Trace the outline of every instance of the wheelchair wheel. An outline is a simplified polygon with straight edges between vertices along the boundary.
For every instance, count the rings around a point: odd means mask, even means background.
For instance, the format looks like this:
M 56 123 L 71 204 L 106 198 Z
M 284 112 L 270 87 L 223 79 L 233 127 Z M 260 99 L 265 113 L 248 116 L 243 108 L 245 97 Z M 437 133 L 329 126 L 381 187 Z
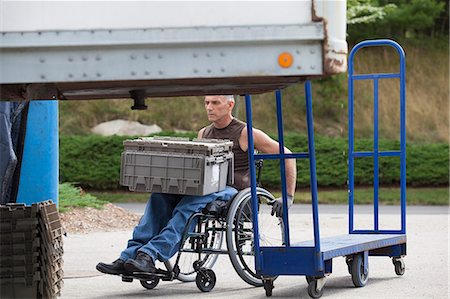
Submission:
M 188 252 L 194 250 L 196 245 L 192 238 L 188 238 L 182 245 L 182 251 L 173 257 L 170 261 L 166 262 L 166 267 L 172 269 L 175 265 L 177 256 L 180 255 L 179 257 L 178 266 L 180 270 L 178 277 L 179 280 L 185 282 L 195 282 L 197 274 L 193 266 L 194 262 L 200 260 L 204 269 L 211 269 L 214 265 L 218 257 L 218 254 L 210 254 L 194 252 Z M 223 231 L 224 229 L 221 222 L 215 219 L 207 219 L 201 222 L 201 232 L 207 236 L 205 244 L 202 245 L 203 248 L 214 249 L 219 249 L 222 247 L 223 239 Z M 198 224 L 196 227 L 196 232 L 198 232 Z
M 251 190 L 248 188 L 243 190 L 234 198 L 227 215 L 227 221 L 228 225 L 226 233 L 226 239 L 229 256 L 233 266 L 239 276 L 247 283 L 254 286 L 263 286 L 263 282 L 262 278 L 256 275 L 254 260 L 254 246 L 251 201 Z M 258 210 L 259 236 L 260 246 L 281 246 L 283 242 L 283 228 L 281 219 L 271 215 L 271 205 L 268 205 L 276 199 L 266 190 L 261 188 L 257 188 L 257 192 L 259 204 Z

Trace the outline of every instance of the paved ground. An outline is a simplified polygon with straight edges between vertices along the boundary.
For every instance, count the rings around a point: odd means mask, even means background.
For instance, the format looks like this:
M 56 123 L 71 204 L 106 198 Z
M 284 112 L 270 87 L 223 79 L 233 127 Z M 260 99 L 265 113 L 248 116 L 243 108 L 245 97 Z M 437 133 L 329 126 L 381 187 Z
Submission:
M 368 284 L 363 288 L 354 288 L 343 258 L 334 258 L 333 263 L 333 274 L 328 278 L 325 288 L 323 298 L 449 298 L 449 218 L 448 207 L 408 207 L 407 227 L 408 243 L 408 254 L 405 258 L 406 272 L 403 277 L 396 276 L 390 259 L 370 257 L 370 276 Z M 265 298 L 264 289 L 249 286 L 239 278 L 233 269 L 227 256 L 220 256 L 214 268 L 217 276 L 217 284 L 210 293 L 201 293 L 194 283 L 162 282 L 153 290 L 145 290 L 138 282 L 124 283 L 116 276 L 101 275 L 94 269 L 98 261 L 113 261 L 125 245 L 130 235 L 129 231 L 108 233 L 93 233 L 86 235 L 70 235 L 65 238 L 65 280 L 61 298 L 145 298 L 149 297 L 170 298 L 189 298 L 193 296 L 200 298 Z M 325 206 L 320 206 L 320 225 L 322 237 L 345 234 L 347 230 L 347 214 L 345 206 Z M 300 276 L 282 276 L 276 280 L 272 298 L 308 298 L 305 279 Z M 291 210 L 290 217 L 292 241 L 311 239 L 312 232 L 311 225 L 310 206 L 296 205 Z M 397 215 L 398 209 L 394 207 L 382 207 L 381 228 L 397 229 L 401 221 Z M 357 206 L 358 216 L 355 222 L 362 228 L 369 228 L 372 222 L 370 206 Z M 141 214 L 143 205 L 126 205 L 124 206 Z

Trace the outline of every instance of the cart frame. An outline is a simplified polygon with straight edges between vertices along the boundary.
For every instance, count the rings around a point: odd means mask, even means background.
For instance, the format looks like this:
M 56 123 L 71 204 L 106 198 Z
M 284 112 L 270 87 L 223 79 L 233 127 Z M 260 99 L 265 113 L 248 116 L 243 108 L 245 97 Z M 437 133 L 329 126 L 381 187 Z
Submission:
M 314 240 L 291 245 L 288 213 L 283 213 L 285 244 L 279 247 L 261 247 L 259 241 L 258 222 L 257 213 L 253 213 L 255 263 L 256 271 L 263 279 L 267 297 L 271 296 L 273 287 L 273 276 L 282 275 L 306 275 L 309 284 L 308 291 L 311 297 L 318 298 L 322 295 L 325 275 L 332 273 L 332 257 L 345 256 L 355 286 L 364 286 L 368 276 L 368 255 L 392 257 L 397 275 L 403 275 L 405 267 L 401 257 L 406 255 L 406 107 L 405 84 L 405 53 L 399 44 L 391 40 L 372 40 L 359 43 L 354 47 L 349 56 L 348 89 L 349 132 L 348 151 L 349 235 L 320 239 L 317 183 L 312 104 L 311 81 L 305 81 L 304 86 L 305 90 L 308 143 L 308 153 L 284 153 L 283 127 L 281 99 L 281 90 L 276 91 L 276 96 L 279 154 L 255 154 L 249 150 L 249 160 L 250 166 L 254 164 L 255 159 L 276 159 L 280 161 L 280 170 L 283 204 L 283 210 L 288 211 L 285 170 L 285 159 L 294 158 L 309 158 L 314 236 Z M 379 230 L 378 192 L 379 184 L 379 157 L 400 157 L 401 207 L 401 230 Z M 379 151 L 378 142 L 378 83 L 380 79 L 400 78 L 400 150 Z M 353 115 L 354 93 L 354 80 L 373 80 L 374 88 L 374 148 L 372 152 L 359 152 L 354 150 L 354 120 Z M 374 161 L 374 230 L 354 230 L 354 159 L 372 157 Z M 400 73 L 378 74 L 354 74 L 353 60 L 355 55 L 362 47 L 389 46 L 397 50 L 400 57 Z M 245 96 L 249 149 L 254 147 L 252 127 L 252 104 L 250 95 Z M 250 167 L 251 186 L 253 202 L 251 207 L 257 212 L 258 206 L 256 191 L 256 179 L 254 167 Z

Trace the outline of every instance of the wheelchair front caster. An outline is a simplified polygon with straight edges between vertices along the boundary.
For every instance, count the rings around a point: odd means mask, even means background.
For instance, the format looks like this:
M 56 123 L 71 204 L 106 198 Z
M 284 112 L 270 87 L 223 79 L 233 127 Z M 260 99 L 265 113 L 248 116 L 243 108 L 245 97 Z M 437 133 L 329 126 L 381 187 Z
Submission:
M 209 269 L 202 269 L 197 273 L 196 280 L 196 284 L 199 290 L 203 292 L 210 292 L 214 287 L 216 283 L 216 276 L 213 270 Z
M 160 278 L 159 277 L 155 277 L 150 280 L 140 280 L 141 285 L 145 288 L 147 289 L 151 289 L 155 288 L 158 284 L 160 280 Z

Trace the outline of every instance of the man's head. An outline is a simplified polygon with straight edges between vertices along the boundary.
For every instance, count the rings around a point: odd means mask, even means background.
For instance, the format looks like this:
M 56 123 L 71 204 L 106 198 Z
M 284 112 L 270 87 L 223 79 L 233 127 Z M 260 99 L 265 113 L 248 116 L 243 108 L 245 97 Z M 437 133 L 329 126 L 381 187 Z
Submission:
M 207 114 L 208 120 L 217 124 L 221 124 L 228 121 L 232 119 L 232 115 L 231 113 L 235 103 L 234 97 L 231 95 L 215 95 L 211 96 L 205 96 L 204 103 Z

